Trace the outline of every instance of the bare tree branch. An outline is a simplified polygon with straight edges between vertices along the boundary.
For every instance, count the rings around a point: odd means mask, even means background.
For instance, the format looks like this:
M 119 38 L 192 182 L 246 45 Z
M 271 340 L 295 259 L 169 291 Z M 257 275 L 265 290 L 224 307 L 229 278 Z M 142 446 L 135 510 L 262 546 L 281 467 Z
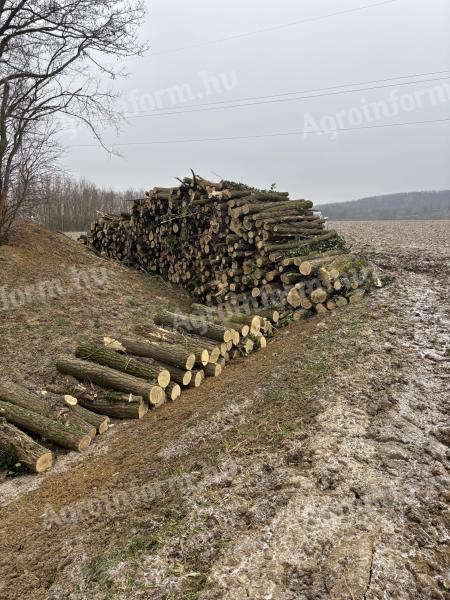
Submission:
M 4 239 L 12 223 L 30 197 L 30 190 L 35 189 L 37 178 L 45 175 L 50 158 L 54 159 L 60 150 L 55 142 L 55 130 L 52 126 L 53 119 L 60 113 L 83 122 L 107 151 L 97 128 L 100 123 L 118 124 L 121 115 L 115 110 L 116 95 L 102 85 L 105 75 L 113 78 L 123 74 L 121 64 L 108 64 L 107 60 L 139 55 L 147 48 L 137 39 L 137 30 L 144 17 L 144 0 L 0 0 L 0 241 Z

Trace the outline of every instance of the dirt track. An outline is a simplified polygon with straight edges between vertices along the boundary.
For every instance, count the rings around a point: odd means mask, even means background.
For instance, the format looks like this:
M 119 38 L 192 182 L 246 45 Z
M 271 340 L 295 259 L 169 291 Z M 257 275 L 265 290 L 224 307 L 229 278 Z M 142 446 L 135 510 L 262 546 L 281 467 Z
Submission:
M 391 284 L 350 308 L 282 330 L 266 350 L 228 368 L 222 377 L 186 394 L 179 403 L 167 405 L 139 423 L 129 423 L 113 430 L 83 458 L 62 458 L 60 468 L 44 477 L 5 481 L 0 487 L 0 597 L 7 599 L 195 599 L 315 599 L 356 600 L 444 598 L 448 584 L 448 449 L 450 441 L 449 411 L 449 257 L 450 222 L 341 223 L 338 227 L 351 243 L 395 278 Z

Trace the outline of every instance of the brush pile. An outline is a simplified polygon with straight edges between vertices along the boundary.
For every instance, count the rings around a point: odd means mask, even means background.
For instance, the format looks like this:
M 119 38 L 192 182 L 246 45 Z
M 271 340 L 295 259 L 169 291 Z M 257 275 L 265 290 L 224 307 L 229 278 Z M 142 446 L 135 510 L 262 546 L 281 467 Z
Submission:
M 196 299 L 207 305 L 230 305 L 275 306 L 283 313 L 297 309 L 321 311 L 329 301 L 328 309 L 345 304 L 356 291 L 372 283 L 370 273 L 362 261 L 356 260 L 345 251 L 345 242 L 336 232 L 325 228 L 325 220 L 313 208 L 312 202 L 304 199 L 290 200 L 287 192 L 259 191 L 244 185 L 223 181 L 216 183 L 208 181 L 193 173 L 174 188 L 155 188 L 147 193 L 147 198 L 134 201 L 130 214 L 100 215 L 82 241 L 100 254 L 123 262 L 129 266 L 160 275 L 168 281 L 184 286 Z

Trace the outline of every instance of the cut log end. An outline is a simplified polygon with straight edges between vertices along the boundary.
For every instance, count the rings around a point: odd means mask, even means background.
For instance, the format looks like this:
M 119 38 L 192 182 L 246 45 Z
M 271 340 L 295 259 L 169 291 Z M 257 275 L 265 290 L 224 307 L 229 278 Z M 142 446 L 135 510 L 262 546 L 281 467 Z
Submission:
M 142 401 L 139 405 L 138 411 L 136 415 L 136 416 L 138 419 L 142 419 L 148 412 L 149 408 L 147 403 L 144 401 Z
M 258 345 L 260 349 L 265 349 L 267 346 L 267 338 L 262 335 L 261 335 L 257 337 L 257 345 Z
M 181 389 L 180 385 L 176 384 L 172 384 L 167 391 L 169 397 L 171 401 L 174 401 L 178 399 L 181 395 Z
M 77 405 L 78 401 L 76 400 L 78 399 L 73 396 L 69 395 L 65 395 L 64 398 L 64 400 L 67 405 L 72 407 Z
M 217 363 L 218 364 L 209 363 L 204 369 L 206 376 L 211 377 L 217 377 L 221 375 L 222 371 L 222 367 L 221 365 Z
M 230 329 L 228 329 L 224 332 L 223 337 L 223 341 L 226 343 L 233 341 L 234 334 L 234 330 Z M 237 333 L 236 331 L 235 333 Z
M 182 382 L 184 386 L 188 386 L 190 383 L 192 379 L 192 371 L 189 370 L 188 372 L 187 370 L 183 376 Z
M 209 351 L 205 349 L 201 352 L 201 356 L 200 361 L 202 365 L 202 366 L 206 366 L 209 362 L 210 358 Z
M 109 427 L 110 421 L 108 417 L 105 417 L 105 418 L 102 423 L 101 422 L 98 428 L 98 432 L 101 436 L 102 435 L 108 431 Z
M 171 375 L 169 371 L 167 370 L 162 370 L 158 375 L 157 379 L 158 383 L 161 388 L 166 388 L 169 384 L 171 379 Z
M 38 458 L 35 465 L 35 472 L 38 473 L 42 473 L 50 469 L 53 465 L 53 454 L 49 451 Z
M 21 430 L 4 419 L 0 417 L 0 448 L 6 451 L 9 455 L 32 471 L 37 473 L 41 473 L 51 468 L 53 464 L 53 453 L 39 444 Z
M 91 435 L 86 435 L 81 438 L 81 439 L 78 444 L 78 448 L 77 448 L 79 452 L 86 450 L 90 445 L 93 439 Z
M 163 389 L 159 386 L 153 386 L 150 392 L 149 397 L 149 401 L 152 406 L 155 407 L 159 406 L 164 403 L 165 399 L 165 393 Z
M 195 354 L 190 354 L 186 360 L 185 368 L 189 371 L 192 370 L 195 364 L 196 360 Z

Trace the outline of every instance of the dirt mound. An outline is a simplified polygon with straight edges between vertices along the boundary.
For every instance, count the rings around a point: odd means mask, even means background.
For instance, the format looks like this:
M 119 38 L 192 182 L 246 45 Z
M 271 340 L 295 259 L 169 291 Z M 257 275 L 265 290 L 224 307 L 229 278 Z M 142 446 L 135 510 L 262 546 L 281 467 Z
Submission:
M 77 343 L 110 333 L 126 334 L 161 307 L 186 309 L 189 303 L 187 294 L 155 277 L 127 269 L 120 264 L 98 257 L 82 245 L 60 233 L 51 232 L 38 225 L 23 222 L 18 224 L 8 244 L 0 247 L 0 374 L 39 387 L 53 381 L 57 376 L 53 365 L 58 354 L 72 352 Z
M 8 244 L 0 246 L 0 285 L 7 285 L 24 280 L 28 281 L 30 277 L 35 278 L 46 276 L 50 277 L 71 265 L 80 265 L 95 264 L 97 259 L 93 254 L 87 251 L 85 247 L 61 233 L 51 232 L 39 225 L 23 221 L 18 223 L 12 233 Z

